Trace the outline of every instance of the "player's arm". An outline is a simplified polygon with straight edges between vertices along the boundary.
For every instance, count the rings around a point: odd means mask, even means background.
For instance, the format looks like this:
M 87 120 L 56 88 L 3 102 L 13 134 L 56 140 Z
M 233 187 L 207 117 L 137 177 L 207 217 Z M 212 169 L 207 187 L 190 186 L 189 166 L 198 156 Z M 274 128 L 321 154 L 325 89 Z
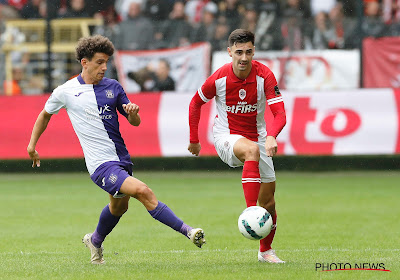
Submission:
M 269 96 L 267 96 L 267 102 L 270 109 L 274 117 L 272 125 L 268 128 L 268 132 L 265 145 L 266 149 L 267 156 L 274 156 L 277 152 L 278 145 L 277 144 L 276 138 L 286 124 L 286 116 L 283 99 L 279 91 L 278 86 L 275 86 L 273 90 L 274 94 L 274 97 L 268 99 Z
M 140 109 L 138 105 L 133 103 L 129 103 L 127 104 L 123 104 L 122 106 L 124 110 L 128 115 L 127 114 L 127 118 L 130 124 L 134 126 L 139 126 L 141 122 L 141 119 L 139 113 L 139 109 Z
M 201 149 L 201 145 L 199 141 L 198 130 L 199 123 L 201 114 L 201 106 L 205 104 L 205 103 L 200 97 L 197 91 L 196 93 L 192 99 L 189 106 L 189 116 L 190 138 L 190 142 L 188 148 L 189 152 L 197 156 L 199 155 Z
M 45 131 L 50 120 L 52 115 L 52 114 L 47 113 L 48 112 L 43 109 L 38 116 L 38 117 L 33 127 L 31 136 L 30 141 L 28 145 L 27 150 L 28 153 L 33 162 L 31 167 L 36 167 L 34 166 L 40 167 L 40 158 L 38 153 L 35 148 L 38 141 L 43 132 Z

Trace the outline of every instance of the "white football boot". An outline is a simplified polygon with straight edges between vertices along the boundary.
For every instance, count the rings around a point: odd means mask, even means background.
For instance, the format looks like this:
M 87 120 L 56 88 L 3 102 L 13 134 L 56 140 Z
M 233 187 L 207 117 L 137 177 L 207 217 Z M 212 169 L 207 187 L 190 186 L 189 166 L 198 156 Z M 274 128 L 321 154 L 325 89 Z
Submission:
M 95 247 L 91 241 L 92 233 L 88 233 L 83 237 L 82 241 L 85 245 L 85 246 L 89 248 L 91 253 L 91 263 L 94 264 L 103 264 L 105 261 L 103 257 L 103 246 L 102 246 L 99 248 Z
M 259 262 L 279 263 L 284 263 L 286 262 L 282 260 L 277 257 L 275 251 L 272 249 L 271 249 L 264 252 L 258 252 L 258 258 Z
M 207 243 L 206 242 L 204 234 L 204 231 L 200 228 L 195 228 L 188 231 L 187 236 L 197 247 L 201 248 L 203 244 Z

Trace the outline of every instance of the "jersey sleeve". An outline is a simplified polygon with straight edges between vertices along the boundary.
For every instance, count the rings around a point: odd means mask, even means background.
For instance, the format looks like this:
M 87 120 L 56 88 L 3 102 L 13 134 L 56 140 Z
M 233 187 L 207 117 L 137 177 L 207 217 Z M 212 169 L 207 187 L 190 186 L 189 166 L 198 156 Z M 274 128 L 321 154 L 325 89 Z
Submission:
M 215 81 L 211 75 L 197 91 L 190 103 L 189 108 L 189 117 L 190 139 L 190 143 L 199 143 L 198 131 L 198 127 L 200 119 L 201 113 L 201 106 L 211 100 L 216 94 Z
M 65 108 L 65 99 L 64 94 L 61 88 L 57 87 L 59 88 L 54 89 L 54 90 L 46 102 L 44 108 L 47 113 L 52 114 L 56 114 L 58 113 L 60 109 Z
M 130 101 L 125 92 L 123 88 L 119 83 L 116 87 L 118 99 L 117 100 L 117 109 L 121 115 L 127 117 L 128 115 L 125 111 L 122 106 L 123 104 L 127 104 L 131 102 Z
M 196 94 L 197 95 L 199 96 L 204 103 L 206 103 L 212 99 L 216 94 L 215 79 L 214 81 L 213 76 L 212 76 L 208 78 L 204 83 L 198 90 Z
M 273 121 L 272 126 L 267 128 L 267 136 L 273 136 L 276 138 L 286 124 L 286 116 L 282 94 L 281 94 L 274 75 L 271 71 L 265 82 L 264 87 L 267 103 L 274 117 Z

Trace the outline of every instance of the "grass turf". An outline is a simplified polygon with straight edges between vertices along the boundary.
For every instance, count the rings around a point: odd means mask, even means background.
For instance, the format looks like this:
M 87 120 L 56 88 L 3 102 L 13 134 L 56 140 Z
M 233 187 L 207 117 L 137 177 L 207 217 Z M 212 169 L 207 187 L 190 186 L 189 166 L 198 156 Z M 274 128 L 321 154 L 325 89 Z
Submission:
M 245 206 L 241 185 L 240 169 L 230 172 L 137 172 L 136 177 L 147 183 L 154 191 L 159 199 L 165 203 L 188 224 L 205 229 L 207 244 L 200 250 L 184 237 L 151 218 L 138 201 L 132 199 L 129 210 L 104 243 L 106 264 L 99 267 L 89 264 L 89 252 L 80 241 L 83 235 L 94 230 L 101 210 L 108 202 L 108 196 L 92 183 L 88 175 L 84 173 L 48 174 L 0 174 L 0 279 L 244 279 L 400 279 L 400 225 L 399 220 L 400 172 L 293 173 L 278 172 L 276 197 L 278 216 L 278 228 L 273 246 L 279 257 L 288 262 L 281 265 L 257 263 L 258 242 L 248 240 L 241 236 L 237 228 L 237 218 Z M 369 267 L 374 264 L 391 271 L 316 271 L 316 263 L 359 265 Z

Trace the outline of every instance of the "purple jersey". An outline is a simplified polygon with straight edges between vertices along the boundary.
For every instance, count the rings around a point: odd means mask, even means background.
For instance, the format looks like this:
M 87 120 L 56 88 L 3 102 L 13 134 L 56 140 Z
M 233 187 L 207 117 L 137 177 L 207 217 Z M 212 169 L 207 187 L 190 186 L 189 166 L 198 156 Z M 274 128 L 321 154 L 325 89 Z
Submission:
M 122 87 L 116 80 L 103 78 L 98 85 L 86 84 L 80 75 L 59 86 L 55 89 L 45 105 L 45 110 L 51 114 L 57 114 L 61 108 L 65 108 L 71 121 L 73 127 L 79 139 L 85 158 L 87 168 L 91 176 L 101 164 L 111 161 L 117 161 L 126 164 L 131 164 L 130 156 L 120 133 L 117 110 L 125 117 L 128 116 L 121 105 L 130 103 Z

